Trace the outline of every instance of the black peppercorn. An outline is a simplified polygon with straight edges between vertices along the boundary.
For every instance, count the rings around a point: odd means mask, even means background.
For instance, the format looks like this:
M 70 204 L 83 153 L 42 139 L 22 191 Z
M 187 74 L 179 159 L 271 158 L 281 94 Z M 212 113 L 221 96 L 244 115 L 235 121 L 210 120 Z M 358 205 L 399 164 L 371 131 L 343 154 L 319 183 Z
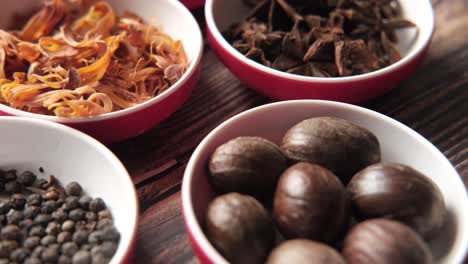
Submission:
M 41 245 L 46 246 L 48 246 L 54 244 L 56 241 L 56 237 L 51 235 L 47 235 L 41 239 Z
M 106 218 L 112 218 L 111 212 L 107 209 L 103 210 L 98 213 L 98 219 L 100 220 Z
M 22 219 L 24 220 L 20 221 L 18 225 L 21 229 L 26 230 L 27 230 L 34 225 L 34 221 L 31 219 Z
M 7 223 L 10 224 L 18 225 L 19 223 L 23 218 L 24 217 L 22 212 L 20 211 L 14 210 L 10 210 L 10 211 L 7 216 Z
M 24 219 L 25 218 L 27 218 L 32 219 L 38 215 L 40 211 L 40 207 L 36 206 L 27 206 L 23 212 Z
M 71 232 L 74 230 L 75 226 L 75 222 L 71 220 L 66 220 L 62 225 L 62 231 L 66 231 Z
M 30 257 L 26 259 L 24 263 L 25 264 L 42 264 L 41 260 L 39 258 L 35 257 Z
M 79 198 L 75 196 L 70 196 L 66 198 L 65 203 L 67 205 L 67 209 L 70 210 L 72 210 L 78 208 L 80 206 L 79 202 Z
M 73 256 L 72 261 L 72 263 L 75 264 L 90 264 L 92 259 L 91 260 L 91 255 L 89 252 L 85 251 L 79 251 Z
M 0 240 L 0 258 L 8 258 L 13 250 L 15 250 L 18 246 L 18 245 L 17 241 L 13 240 L 3 240 L 3 238 L 1 242 Z
M 31 236 L 27 238 L 26 238 L 23 243 L 23 246 L 27 248 L 27 249 L 31 249 L 31 250 L 35 248 L 35 247 L 39 245 L 41 240 L 40 237 L 36 236 Z
M 97 214 L 94 212 L 86 212 L 85 216 L 86 220 L 91 221 L 96 221 L 98 218 Z
M 80 197 L 79 201 L 80 205 L 81 208 L 85 210 L 89 210 L 89 207 L 92 200 L 92 198 L 86 195 L 82 195 L 84 196 Z
M 42 264 L 41 260 L 39 258 L 35 257 L 30 257 L 26 259 L 24 263 L 25 264 Z
M 120 240 L 120 234 L 117 229 L 113 226 L 106 226 L 102 231 L 102 238 L 103 240 L 107 240 L 116 241 L 116 242 Z
M 45 248 L 41 255 L 41 259 L 45 262 L 56 262 L 58 259 L 59 255 L 59 251 L 57 247 L 49 247 Z
M 74 257 L 73 256 L 79 249 L 76 243 L 74 242 L 67 242 L 62 245 L 61 250 L 64 254 L 70 257 Z
M 103 254 L 95 254 L 97 255 L 93 255 L 92 258 L 93 258 L 92 261 L 93 264 L 106 264 L 110 262 L 110 259 L 105 257 Z
M 85 225 L 85 229 L 92 231 L 94 231 L 95 230 L 97 226 L 97 222 L 95 221 L 87 221 L 89 222 L 84 222 L 86 223 Z
M 0 202 L 0 214 L 4 214 L 9 213 L 7 212 L 11 209 L 11 205 L 10 202 L 2 201 L 4 202 Z
M 42 203 L 42 198 L 40 194 L 30 194 L 27 198 L 27 205 L 32 206 L 40 206 Z
M 49 221 L 50 222 L 52 220 L 52 216 L 49 214 L 41 214 L 37 215 L 34 219 L 34 222 L 37 224 L 43 225 L 47 225 Z
M 54 235 L 54 236 L 58 234 L 61 230 L 61 225 L 59 223 L 55 222 L 49 222 L 46 229 L 46 233 L 50 235 Z
M 24 172 L 20 174 L 18 178 L 18 182 L 25 186 L 32 186 L 36 179 L 36 175 L 30 171 L 24 171 Z
M 10 198 L 10 204 L 12 208 L 18 210 L 22 210 L 24 207 L 26 203 L 26 200 L 22 194 L 13 194 Z
M 32 227 L 31 228 L 29 231 L 29 235 L 32 236 L 37 236 L 41 237 L 45 235 L 46 234 L 45 229 L 43 226 L 37 225 Z
M 35 247 L 31 254 L 31 256 L 39 258 L 41 258 L 42 253 L 45 249 L 45 247 L 40 245 L 36 247 Z
M 69 232 L 60 232 L 57 236 L 57 242 L 61 244 L 65 243 L 66 242 L 71 241 L 72 237 L 71 233 Z
M 85 244 L 88 240 L 89 233 L 85 230 L 77 230 L 73 235 L 73 241 L 79 245 Z
M 45 202 L 44 202 L 41 207 L 41 213 L 46 214 L 51 214 L 57 207 L 57 202 L 53 200 L 49 200 Z
M 82 188 L 81 185 L 76 182 L 70 182 L 66 187 L 66 193 L 71 196 L 80 196 L 82 192 Z
M 14 240 L 16 241 L 20 239 L 21 237 L 21 233 L 19 228 L 15 225 L 7 225 L 1 229 L 1 236 L 3 240 Z
M 10 259 L 15 262 L 21 263 L 25 261 L 25 260 L 29 255 L 30 254 L 27 249 L 21 248 L 17 248 L 19 249 L 15 249 L 10 255 Z
M 102 210 L 106 209 L 106 206 L 104 202 L 101 198 L 96 198 L 92 200 L 89 206 L 91 211 L 96 212 L 98 212 Z
M 44 189 L 44 188 L 47 184 L 47 180 L 43 179 L 38 179 L 34 181 L 33 186 L 40 189 Z
M 5 192 L 10 194 L 17 193 L 21 192 L 22 191 L 22 187 L 18 182 L 14 181 L 10 181 L 6 183 L 4 189 L 5 187 Z
M 89 235 L 88 242 L 91 244 L 97 244 L 101 243 L 104 238 L 104 234 L 103 231 L 99 230 L 98 231 L 94 231 Z
M 85 213 L 83 209 L 79 208 L 78 208 L 69 212 L 69 217 L 71 220 L 78 221 L 84 219 Z
M 84 244 L 83 246 L 82 244 L 80 250 L 85 251 L 91 251 L 92 247 L 90 244 Z
M 4 171 L 3 178 L 7 181 L 13 181 L 17 179 L 17 171 L 15 170 L 9 170 L 5 172 Z
M 97 224 L 97 229 L 102 229 L 108 226 L 109 226 L 113 225 L 113 223 L 112 219 L 106 218 L 99 220 Z
M 71 258 L 64 255 L 61 255 L 61 257 L 60 255 L 57 263 L 60 264 L 71 264 L 72 262 Z
M 110 258 L 114 255 L 117 250 L 118 247 L 116 243 L 109 241 L 105 241 L 99 246 L 100 250 L 100 254 L 101 253 L 106 257 Z
M 52 218 L 56 221 L 60 222 L 61 223 L 67 220 L 68 216 L 66 212 L 62 209 L 60 209 L 62 208 L 58 209 L 52 213 Z

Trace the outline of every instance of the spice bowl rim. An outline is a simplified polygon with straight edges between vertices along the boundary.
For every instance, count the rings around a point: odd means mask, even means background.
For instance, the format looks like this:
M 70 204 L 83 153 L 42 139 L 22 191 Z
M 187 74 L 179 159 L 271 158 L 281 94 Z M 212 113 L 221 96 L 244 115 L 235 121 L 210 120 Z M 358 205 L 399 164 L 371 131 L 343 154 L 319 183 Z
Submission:
M 458 173 L 448 159 L 430 142 L 421 135 L 407 126 L 383 114 L 358 106 L 345 103 L 321 100 L 304 99 L 306 100 L 293 100 L 277 102 L 264 105 L 243 112 L 234 116 L 220 124 L 207 135 L 196 148 L 191 157 L 185 170 L 182 185 L 182 205 L 185 225 L 192 247 L 203 263 L 227 263 L 210 242 L 204 232 L 202 223 L 198 221 L 197 214 L 205 214 L 199 207 L 208 206 L 203 199 L 209 199 L 205 197 L 206 189 L 198 190 L 196 186 L 200 186 L 210 181 L 207 177 L 207 164 L 201 164 L 208 160 L 214 148 L 214 140 L 218 145 L 237 136 L 250 136 L 239 132 L 241 128 L 246 126 L 247 120 L 251 121 L 261 117 L 265 117 L 269 111 L 274 110 L 279 114 L 279 108 L 286 117 L 288 115 L 284 112 L 288 109 L 312 108 L 315 104 L 315 109 L 324 108 L 339 111 L 338 115 L 369 120 L 373 119 L 402 133 L 409 140 L 420 146 L 435 159 L 434 162 L 442 167 L 448 176 L 459 176 L 449 180 L 457 189 L 454 195 L 441 189 L 444 200 L 450 198 L 454 211 L 458 213 L 457 218 L 468 219 L 468 212 L 462 211 L 463 207 L 468 207 L 468 193 L 460 191 L 460 188 L 465 188 Z M 454 236 L 458 243 L 447 249 L 451 261 L 446 263 L 461 263 L 468 252 L 468 224 L 461 223 Z M 453 196 L 457 197 L 462 196 L 462 201 L 453 202 Z M 200 197 L 194 198 L 194 194 L 198 192 L 204 193 Z M 204 174 L 196 173 L 201 170 L 206 170 Z M 311 112 L 310 117 L 318 116 Z M 336 115 L 330 112 L 331 117 Z
M 139 204 L 135 188 L 128 172 L 123 164 L 112 151 L 100 142 L 92 137 L 80 131 L 65 125 L 35 118 L 11 116 L 0 116 L 0 124 L 9 126 L 15 129 L 22 127 L 42 128 L 45 131 L 53 131 L 65 137 L 61 138 L 57 138 L 58 145 L 67 144 L 65 140 L 63 143 L 63 138 L 73 138 L 77 141 L 85 144 L 95 151 L 96 155 L 104 157 L 109 163 L 112 169 L 123 182 L 128 195 L 133 200 L 128 203 L 131 210 L 126 215 L 132 217 L 131 226 L 125 230 L 128 235 L 126 240 L 120 239 L 119 244 L 115 253 L 110 262 L 114 264 L 119 263 L 125 263 L 130 262 L 134 254 L 136 242 L 139 218 Z M 113 213 L 114 220 L 119 214 Z M 85 192 L 87 185 L 82 185 Z M 60 179 L 60 174 L 55 176 Z M 121 235 L 123 230 L 118 230 Z M 81 184 L 78 178 L 76 181 Z M 109 201 L 104 202 L 109 203 Z
M 205 9 L 205 13 L 207 28 L 214 38 L 214 39 L 221 48 L 237 61 L 254 68 L 266 74 L 273 75 L 282 78 L 297 81 L 308 82 L 331 83 L 344 83 L 360 81 L 381 76 L 405 67 L 417 58 L 429 45 L 434 34 L 435 24 L 434 10 L 430 1 L 431 0 L 423 0 L 428 5 L 430 12 L 426 13 L 428 23 L 423 25 L 429 28 L 428 32 L 419 43 L 419 44 L 412 49 L 410 53 L 403 56 L 398 62 L 380 69 L 367 73 L 357 75 L 340 77 L 316 77 L 299 75 L 285 72 L 271 68 L 247 58 L 233 47 L 223 36 L 214 18 L 215 11 L 214 8 L 214 2 L 217 1 L 224 2 L 219 0 L 206 0 Z M 402 1 L 413 1 L 411 0 L 399 0 Z

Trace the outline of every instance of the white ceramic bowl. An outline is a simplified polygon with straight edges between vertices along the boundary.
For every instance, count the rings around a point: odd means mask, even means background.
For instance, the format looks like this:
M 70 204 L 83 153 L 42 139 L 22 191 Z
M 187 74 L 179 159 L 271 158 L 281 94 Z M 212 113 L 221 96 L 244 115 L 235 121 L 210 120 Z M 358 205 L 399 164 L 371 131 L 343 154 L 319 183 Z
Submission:
M 249 12 L 249 8 L 244 5 L 243 1 L 207 0 L 205 6 L 205 13 L 207 25 L 207 36 L 211 46 L 226 66 L 242 81 L 259 92 L 272 98 L 281 100 L 302 99 L 322 99 L 355 103 L 384 94 L 414 73 L 424 58 L 428 50 L 434 29 L 434 16 L 430 0 L 399 0 L 402 8 L 402 16 L 416 24 L 418 29 L 404 29 L 397 32 L 399 39 L 398 48 L 403 58 L 395 64 L 373 72 L 355 76 L 326 78 L 301 76 L 287 73 L 270 68 L 247 58 L 229 44 L 222 34 L 231 24 L 240 22 Z
M 328 101 L 310 100 L 301 100 L 275 103 L 259 107 L 242 113 L 224 122 L 215 129 L 202 141 L 193 154 L 186 169 L 182 187 L 182 199 L 185 221 L 190 240 L 197 255 L 203 263 L 227 263 L 209 242 L 202 230 L 207 206 L 214 196 L 213 190 L 208 182 L 207 166 L 210 156 L 218 146 L 238 136 L 260 136 L 279 144 L 287 129 L 305 119 L 321 116 L 334 116 L 348 120 L 368 129 L 377 136 L 381 145 L 382 158 L 383 162 L 397 162 L 411 166 L 430 177 L 440 187 L 449 212 L 447 222 L 439 236 L 429 242 L 437 263 L 451 264 L 462 263 L 468 247 L 468 199 L 467 192 L 458 174 L 451 164 L 440 151 L 420 135 L 406 126 L 386 116 L 364 108 L 347 104 Z
M 174 39 L 182 41 L 190 64 L 184 75 L 173 85 L 161 94 L 147 101 L 127 109 L 91 117 L 67 118 L 62 118 L 31 113 L 19 110 L 0 104 L 0 115 L 8 115 L 37 118 L 65 124 L 82 131 L 105 143 L 109 143 L 133 137 L 139 135 L 163 121 L 176 111 L 189 96 L 196 84 L 201 71 L 201 60 L 203 53 L 203 38 L 199 27 L 195 19 L 183 4 L 176 0 L 107 0 L 118 15 L 125 11 L 130 11 L 140 16 L 148 23 L 154 20 L 155 25 Z M 17 0 L 13 1 L 2 1 L 0 11 L 0 30 L 11 23 L 12 15 L 19 12 L 27 12 L 33 10 L 44 0 Z
M 111 211 L 117 228 L 121 235 L 121 239 L 116 253 L 110 263 L 116 264 L 130 261 L 135 246 L 138 217 L 138 202 L 134 186 L 126 169 L 113 153 L 96 140 L 72 128 L 51 122 L 36 119 L 12 117 L 0 117 L 0 169 L 16 169 L 20 172 L 29 170 L 44 178 L 53 175 L 64 185 L 73 181 L 79 182 L 83 187 L 84 191 L 92 197 L 100 197 L 104 200 Z M 44 168 L 44 174 L 39 171 L 40 167 Z

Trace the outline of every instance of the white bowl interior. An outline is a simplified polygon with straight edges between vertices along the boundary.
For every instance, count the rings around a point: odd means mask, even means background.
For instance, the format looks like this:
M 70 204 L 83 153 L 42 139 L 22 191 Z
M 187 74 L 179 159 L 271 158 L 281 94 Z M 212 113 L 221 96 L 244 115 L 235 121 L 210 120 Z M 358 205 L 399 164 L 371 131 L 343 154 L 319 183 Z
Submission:
M 125 168 L 112 152 L 95 140 L 84 134 L 68 127 L 50 122 L 35 119 L 8 117 L 0 117 L 0 129 L 1 133 L 0 142 L 0 169 L 16 169 L 20 172 L 27 170 L 32 171 L 42 178 L 46 178 L 50 175 L 54 175 L 64 185 L 73 181 L 79 182 L 83 187 L 84 191 L 92 197 L 100 197 L 104 200 L 111 211 L 114 218 L 116 227 L 121 235 L 120 243 L 117 251 L 113 258 L 111 263 L 117 263 L 125 256 L 136 231 L 138 207 L 134 186 Z M 39 167 L 44 168 L 44 173 L 40 173 Z
M 415 56 L 419 50 L 420 52 L 430 39 L 433 31 L 434 21 L 432 6 L 430 0 L 399 0 L 402 10 L 402 16 L 416 24 L 417 28 L 402 29 L 397 31 L 399 42 L 397 46 L 401 54 L 404 58 L 395 64 L 375 72 L 356 76 L 336 78 L 318 78 L 322 81 L 331 80 L 335 81 L 362 78 L 362 76 L 368 76 L 378 72 L 386 71 L 398 66 L 399 64 L 404 63 L 411 57 Z M 317 79 L 317 77 L 306 77 L 289 74 L 269 68 L 246 58 L 232 47 L 221 35 L 231 24 L 241 22 L 245 16 L 249 13 L 249 8 L 240 1 L 207 0 L 205 11 L 208 25 L 217 39 L 223 46 L 227 50 L 238 59 L 251 65 L 255 65 L 265 71 L 274 73 L 286 77 L 297 79 L 309 79 L 313 78 Z
M 458 174 L 450 163 L 431 143 L 409 128 L 398 122 L 381 114 L 359 107 L 341 103 L 310 100 L 302 101 L 289 101 L 271 104 L 253 109 L 243 113 L 225 122 L 210 133 L 197 148 L 190 160 L 185 173 L 182 194 L 187 224 L 207 254 L 213 258 L 215 263 L 225 263 L 224 259 L 215 251 L 202 232 L 200 225 L 204 222 L 204 216 L 208 204 L 213 197 L 213 192 L 207 181 L 207 164 L 210 156 L 218 146 L 233 138 L 240 136 L 260 136 L 279 144 L 285 132 L 292 126 L 305 119 L 321 116 L 334 116 L 348 120 L 368 129 L 377 136 L 381 145 L 382 157 L 383 162 L 396 162 L 406 164 L 420 171 L 429 177 L 438 185 L 442 192 L 449 212 L 446 224 L 438 237 L 429 242 L 437 263 L 461 263 L 468 247 L 468 200 L 466 190 Z
M 140 16 L 148 23 L 152 23 L 175 40 L 181 40 L 184 46 L 190 65 L 183 77 L 176 83 L 163 93 L 154 98 L 130 108 L 89 118 L 59 118 L 52 116 L 39 115 L 14 109 L 0 104 L 0 110 L 19 116 L 36 117 L 53 121 L 70 122 L 94 121 L 113 117 L 137 110 L 159 101 L 174 91 L 179 87 L 193 74 L 201 59 L 202 55 L 203 40 L 200 29 L 196 21 L 189 11 L 178 0 L 134 0 L 130 1 L 122 0 L 104 0 L 112 6 L 117 15 L 121 14 L 126 11 L 132 12 Z M 26 12 L 37 9 L 43 1 L 41 0 L 18 0 L 14 1 L 4 1 L 0 10 L 0 29 L 4 29 L 12 24 L 12 15 L 16 13 Z

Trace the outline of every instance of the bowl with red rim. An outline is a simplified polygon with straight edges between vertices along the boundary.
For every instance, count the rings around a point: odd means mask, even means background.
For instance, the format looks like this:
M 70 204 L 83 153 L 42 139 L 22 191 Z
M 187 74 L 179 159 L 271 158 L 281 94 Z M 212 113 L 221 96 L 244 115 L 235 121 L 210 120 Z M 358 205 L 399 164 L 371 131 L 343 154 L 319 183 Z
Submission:
M 125 11 L 130 11 L 140 16 L 148 23 L 154 20 L 156 26 L 176 40 L 180 40 L 184 46 L 189 62 L 186 72 L 175 84 L 159 95 L 149 100 L 126 109 L 90 117 L 63 118 L 32 113 L 15 109 L 0 103 L 0 115 L 5 115 L 36 118 L 61 123 L 82 131 L 105 143 L 111 143 L 140 135 L 169 117 L 172 113 L 176 111 L 189 96 L 196 84 L 201 71 L 201 60 L 203 53 L 203 40 L 201 31 L 195 19 L 188 9 L 180 2 L 176 0 L 137 0 L 133 1 L 117 0 L 107 0 L 113 9 L 119 14 Z M 0 11 L 0 29 L 11 23 L 12 15 L 23 10 L 33 10 L 41 4 L 42 0 L 21 0 L 17 2 L 5 2 Z
M 190 9 L 194 9 L 199 7 L 203 5 L 205 2 L 205 0 L 181 0 L 181 1 L 186 7 Z
M 450 264 L 455 263 L 462 263 L 468 251 L 468 194 L 459 174 L 443 154 L 427 140 L 410 128 L 393 119 L 371 110 L 349 104 L 337 102 L 320 100 L 291 100 L 264 105 L 241 113 L 229 119 L 217 127 L 205 137 L 192 154 L 185 171 L 182 186 L 182 203 L 185 225 L 192 247 L 202 263 L 228 263 L 211 243 L 204 232 L 205 220 L 208 206 L 216 194 L 210 183 L 208 164 L 211 156 L 217 147 L 232 139 L 241 136 L 251 136 L 262 137 L 279 145 L 286 131 L 293 126 L 306 119 L 324 116 L 338 117 L 352 122 L 371 131 L 378 139 L 380 146 L 382 162 L 405 164 L 421 172 L 432 180 L 440 189 L 448 211 L 444 226 L 437 235 L 427 241 L 436 263 Z
M 94 198 L 101 197 L 111 212 L 115 226 L 120 234 L 120 241 L 116 252 L 110 262 L 114 264 L 121 263 L 131 263 L 135 251 L 138 222 L 138 214 L 139 206 L 134 185 L 125 167 L 113 153 L 102 144 L 86 134 L 64 125 L 35 118 L 13 117 L 2 117 L 0 119 L 0 129 L 1 133 L 0 142 L 0 170 L 6 170 L 15 169 L 20 173 L 27 170 L 33 172 L 37 177 L 47 179 L 51 174 L 64 186 L 71 182 L 77 182 L 82 186 L 84 193 Z
M 223 36 L 223 32 L 227 30 L 231 24 L 241 22 L 250 10 L 240 1 L 207 0 L 205 6 L 205 12 L 207 27 L 207 35 L 210 45 L 223 63 L 243 82 L 260 93 L 271 98 L 279 100 L 304 99 L 319 99 L 332 100 L 353 103 L 357 103 L 384 94 L 412 75 L 425 57 L 431 41 L 434 29 L 434 16 L 430 0 L 399 0 L 402 11 L 402 16 L 416 24 L 417 29 L 398 30 L 397 34 L 399 39 L 398 48 L 402 56 L 401 60 L 389 66 L 376 71 L 364 74 L 346 77 L 311 77 L 292 74 L 270 68 L 247 58 L 233 47 Z

